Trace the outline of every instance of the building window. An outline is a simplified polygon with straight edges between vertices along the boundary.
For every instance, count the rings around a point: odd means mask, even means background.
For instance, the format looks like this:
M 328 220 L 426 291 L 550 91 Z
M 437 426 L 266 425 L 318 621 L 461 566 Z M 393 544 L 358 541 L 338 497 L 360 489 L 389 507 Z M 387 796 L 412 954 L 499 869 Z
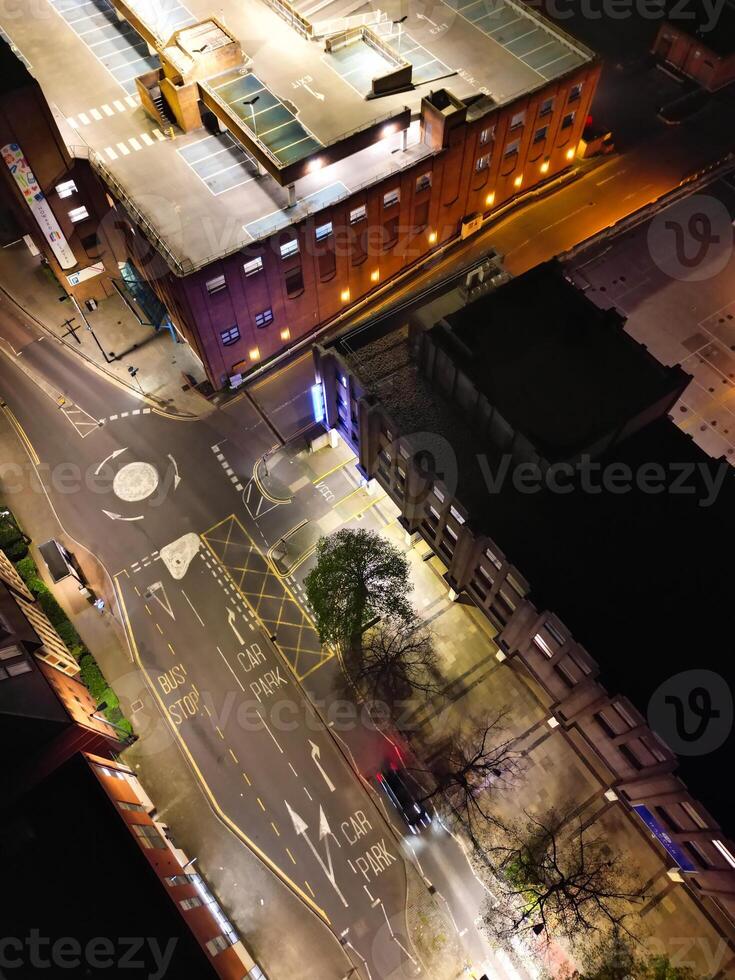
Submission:
M 476 172 L 480 172 L 489 168 L 491 156 L 490 154 L 485 154 L 476 159 Z
M 194 896 L 180 900 L 180 905 L 182 909 L 186 911 L 202 906 L 203 903 L 199 897 Z
M 154 825 L 132 824 L 131 826 L 133 831 L 138 838 L 141 845 L 147 849 L 166 849 L 167 845 L 157 829 Z
M 5 669 L 8 675 L 12 677 L 31 672 L 32 668 L 30 664 L 24 660 L 19 662 L 6 665 Z
M 80 206 L 69 211 L 68 213 L 72 223 L 77 223 L 89 217 L 89 214 L 85 206 Z
M 126 810 L 136 812 L 146 812 L 146 807 L 139 803 L 132 803 L 124 801 L 117 801 L 118 807 L 122 810 Z
M 286 242 L 280 246 L 280 253 L 282 260 L 298 254 L 299 250 L 299 245 L 298 240 L 295 238 Z
M 545 639 L 539 632 L 534 637 L 534 642 L 539 649 L 549 658 L 553 657 L 554 652 L 551 647 Z
M 397 188 L 385 193 L 383 197 L 383 207 L 387 209 L 399 203 L 400 199 L 400 190 Z
M 442 491 L 438 487 L 434 486 L 432 488 L 434 494 L 440 502 L 444 503 L 445 497 Z
M 494 136 L 494 127 L 487 127 L 481 130 L 479 140 L 480 145 L 487 145 Z
M 315 232 L 315 238 L 317 242 L 321 241 L 332 235 L 333 231 L 333 226 L 331 221 L 330 221 L 316 227 Z
M 569 101 L 575 101 L 580 98 L 583 87 L 583 83 L 577 83 L 571 87 L 569 95 Z
M 499 570 L 502 566 L 502 562 L 489 547 L 485 549 L 485 554 L 495 566 Z
M 570 128 L 574 121 L 576 113 L 575 112 L 571 112 L 563 116 L 561 127 L 563 129 Z
M 557 643 L 561 646 L 565 641 L 565 637 L 555 625 L 548 619 L 544 624 L 544 628 Z
M 166 884 L 170 887 L 185 885 L 187 885 L 197 880 L 198 876 L 196 875 L 181 874 L 179 875 L 165 877 Z
M 510 126 L 511 130 L 515 129 L 524 125 L 525 119 L 525 110 L 516 113 L 511 117 Z
M 77 188 L 75 183 L 72 179 L 58 184 L 55 189 L 61 199 L 66 198 L 77 192 Z
M 465 524 L 465 519 L 460 513 L 454 506 L 450 506 L 450 513 L 453 518 L 460 524 Z
M 256 328 L 261 329 L 269 325 L 273 320 L 273 313 L 271 308 L 267 308 L 261 312 L 255 314 L 255 322 Z
M 304 287 L 303 278 L 303 273 L 301 265 L 299 265 L 286 271 L 284 278 L 288 296 L 291 297 L 298 295 L 302 292 Z
M 682 809 L 699 828 L 706 828 L 706 823 L 700 815 L 688 801 L 682 801 L 679 805 Z
M 535 131 L 534 138 L 534 143 L 545 141 L 548 131 L 548 126 L 544 126 L 539 128 Z
M 231 944 L 226 937 L 219 935 L 206 942 L 206 947 L 212 957 L 215 957 L 220 952 L 228 948 Z
M 554 105 L 554 98 L 546 98 L 541 104 L 539 113 L 541 117 L 552 113 Z
M 237 342 L 240 338 L 240 333 L 237 325 L 233 325 L 232 327 L 220 332 L 221 341 L 224 346 L 229 346 Z
M 205 288 L 210 295 L 217 293 L 226 289 L 227 287 L 226 281 L 224 275 L 219 275 L 205 282 Z
M 520 144 L 520 140 L 516 139 L 506 144 L 504 152 L 504 157 L 508 157 L 514 155 L 518 153 Z
M 432 184 L 432 175 L 430 171 L 419 176 L 416 181 L 416 192 L 418 193 L 430 188 Z
M 735 868 L 735 858 L 730 850 L 725 846 L 723 842 L 718 839 L 713 839 L 712 843 L 715 847 L 725 859 L 731 867 Z
M 256 274 L 263 270 L 263 261 L 262 257 L 257 257 L 244 263 L 243 268 L 245 276 L 251 276 Z
M 354 224 L 366 219 L 367 213 L 367 209 L 365 205 L 360 206 L 351 210 L 349 214 L 349 218 L 350 224 Z

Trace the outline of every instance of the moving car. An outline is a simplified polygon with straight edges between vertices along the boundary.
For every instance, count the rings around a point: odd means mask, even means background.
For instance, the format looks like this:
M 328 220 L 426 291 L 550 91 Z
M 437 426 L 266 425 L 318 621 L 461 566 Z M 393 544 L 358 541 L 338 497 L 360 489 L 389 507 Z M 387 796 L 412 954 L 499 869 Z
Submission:
M 392 803 L 399 811 L 413 834 L 417 834 L 431 825 L 431 818 L 423 804 L 417 800 L 415 794 L 396 766 L 390 766 L 382 769 L 377 775 L 376 779 Z

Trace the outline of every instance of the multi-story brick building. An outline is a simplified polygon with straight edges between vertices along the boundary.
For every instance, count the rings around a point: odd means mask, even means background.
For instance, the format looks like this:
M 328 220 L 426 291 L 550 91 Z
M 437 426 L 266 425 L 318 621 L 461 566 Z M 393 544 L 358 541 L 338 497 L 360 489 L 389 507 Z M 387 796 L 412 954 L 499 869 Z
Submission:
M 670 17 L 660 26 L 653 45 L 653 53 L 669 65 L 697 82 L 707 91 L 715 91 L 735 81 L 735 4 L 727 1 L 716 9 L 709 9 L 703 4 L 695 0 L 693 4 L 682 7 L 673 6 Z
M 562 728 L 606 774 L 609 800 L 619 800 L 650 831 L 673 880 L 684 884 L 730 942 L 729 968 L 735 967 L 735 847 L 731 782 L 722 778 L 732 754 L 732 696 L 729 692 L 728 654 L 722 649 L 735 582 L 729 557 L 721 545 L 735 529 L 735 487 L 729 464 L 706 457 L 667 417 L 689 379 L 679 367 L 665 368 L 623 330 L 624 319 L 614 311 L 600 311 L 549 263 L 467 305 L 456 290 L 452 314 L 444 296 L 439 323 L 434 303 L 413 314 L 410 322 L 391 330 L 379 324 L 315 349 L 317 381 L 323 395 L 325 422 L 353 446 L 364 480 L 377 482 L 397 505 L 408 540 L 424 539 L 442 562 L 450 595 L 476 604 L 496 630 L 497 656 L 538 683 L 550 707 L 548 725 Z M 674 728 L 672 698 L 686 704 L 687 670 L 711 671 L 704 679 L 718 723 L 709 742 L 693 746 Z
M 245 8 L 228 2 L 215 19 L 204 4 L 171 5 L 166 24 L 148 25 L 143 5 L 114 0 L 114 7 L 92 17 L 74 0 L 53 15 L 55 44 L 45 44 L 45 20 L 30 15 L 5 26 L 21 53 L 29 52 L 37 85 L 14 70 L 0 118 L 6 159 L 2 183 L 16 216 L 66 288 L 81 301 L 119 288 L 155 310 L 148 322 L 168 323 L 192 345 L 214 387 L 220 387 L 292 345 L 432 251 L 472 231 L 518 196 L 572 168 L 601 69 L 592 53 L 516 0 L 438 2 L 429 14 L 406 12 L 398 0 L 369 5 L 254 0 Z M 8 171 L 16 157 L 35 178 L 42 198 L 32 210 Z M 62 237 L 51 242 L 48 224 L 52 217 Z M 56 110 L 27 111 L 45 98 Z

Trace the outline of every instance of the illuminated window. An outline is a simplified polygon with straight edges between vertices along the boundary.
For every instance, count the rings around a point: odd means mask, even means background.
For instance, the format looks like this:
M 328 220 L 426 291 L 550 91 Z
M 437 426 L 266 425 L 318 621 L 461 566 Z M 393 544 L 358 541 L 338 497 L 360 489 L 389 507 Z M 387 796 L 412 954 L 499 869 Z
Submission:
M 141 845 L 147 849 L 166 849 L 167 845 L 158 830 L 154 825 L 144 824 L 132 824 L 131 827 L 134 833 L 138 838 Z
M 490 154 L 485 154 L 476 159 L 476 172 L 480 172 L 489 168 L 491 158 Z
M 243 268 L 245 276 L 251 276 L 263 270 L 263 261 L 262 257 L 257 257 L 244 263 Z
M 554 654 L 554 651 L 545 639 L 539 632 L 534 637 L 534 642 L 548 658 L 552 658 Z
M 228 948 L 231 944 L 224 936 L 219 935 L 206 942 L 206 947 L 212 957 L 215 957 L 220 952 Z
M 239 326 L 235 325 L 225 330 L 220 332 L 221 341 L 224 346 L 229 346 L 237 342 L 240 338 Z
M 383 208 L 389 208 L 399 203 L 400 199 L 400 190 L 396 188 L 385 193 L 383 199 Z
M 210 295 L 217 293 L 226 289 L 227 287 L 226 281 L 224 275 L 219 275 L 205 282 L 205 288 Z
M 569 94 L 569 101 L 575 101 L 580 98 L 583 88 L 583 83 L 577 83 L 571 87 Z
M 574 121 L 576 113 L 575 112 L 571 112 L 564 115 L 560 128 L 565 129 L 571 127 Z
M 273 320 L 273 313 L 271 307 L 255 314 L 255 324 L 257 329 L 262 329 L 269 325 Z
M 480 145 L 487 145 L 494 136 L 494 127 L 488 127 L 481 130 L 479 140 Z
M 80 206 L 69 211 L 68 213 L 72 223 L 76 223 L 89 217 L 89 214 L 85 206 Z
M 280 246 L 280 254 L 283 260 L 299 253 L 299 245 L 298 240 L 294 238 L 285 243 Z
M 66 198 L 78 191 L 75 183 L 72 179 L 58 184 L 55 189 L 60 198 Z
M 537 143 L 545 140 L 547 136 L 548 130 L 548 126 L 542 126 L 535 131 L 533 143 Z
M 354 224 L 365 219 L 367 214 L 367 210 L 365 205 L 362 205 L 350 211 L 349 218 L 351 224 Z
M 180 900 L 180 905 L 183 910 L 191 910 L 189 909 L 200 907 L 202 903 L 201 899 L 196 896 L 191 897 Z
M 506 144 L 504 152 L 504 157 L 508 157 L 517 154 L 519 150 L 520 144 L 520 140 L 516 139 Z
M 315 232 L 315 238 L 317 242 L 321 241 L 332 235 L 333 231 L 333 226 L 331 221 L 316 227 Z

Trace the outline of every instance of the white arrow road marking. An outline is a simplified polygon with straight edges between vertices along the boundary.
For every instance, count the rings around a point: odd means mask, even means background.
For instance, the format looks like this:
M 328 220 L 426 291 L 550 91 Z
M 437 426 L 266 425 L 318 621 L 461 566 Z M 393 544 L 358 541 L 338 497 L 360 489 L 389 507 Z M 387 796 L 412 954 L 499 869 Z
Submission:
M 116 450 L 103 460 L 98 466 L 95 471 L 95 476 L 99 474 L 101 470 L 107 462 L 116 458 L 127 450 L 127 446 Z
M 175 620 L 175 616 L 172 609 L 171 603 L 168 597 L 164 586 L 162 582 L 158 581 L 149 586 L 146 592 L 146 597 L 153 599 L 158 602 L 161 607 L 166 611 L 171 618 Z M 161 593 L 162 597 L 158 594 Z
M 144 515 L 140 515 L 133 517 L 123 517 L 122 515 L 104 510 L 102 512 L 112 520 L 135 521 L 144 519 Z
M 244 645 L 245 641 L 237 629 L 235 625 L 235 621 L 236 615 L 234 611 L 228 606 L 227 613 L 228 623 L 238 640 L 240 645 Z
M 292 821 L 296 833 L 303 837 L 321 868 L 345 907 L 350 907 L 336 883 L 332 860 L 329 848 L 329 837 L 333 836 L 322 807 L 320 805 L 320 841 L 325 840 L 326 864 L 317 849 L 307 834 L 308 826 L 304 820 L 292 809 L 288 801 L 284 801 Z
M 311 757 L 324 780 L 330 792 L 335 792 L 335 787 L 323 768 L 320 762 L 320 749 L 318 745 L 310 740 L 309 741 L 311 748 Z
M 177 463 L 173 455 L 169 453 L 168 458 L 171 462 L 174 468 L 174 491 L 178 488 L 179 483 L 181 482 L 181 478 L 179 474 Z
M 306 89 L 309 93 L 320 101 L 325 101 L 325 95 L 314 90 L 306 83 L 302 83 L 302 87 Z

